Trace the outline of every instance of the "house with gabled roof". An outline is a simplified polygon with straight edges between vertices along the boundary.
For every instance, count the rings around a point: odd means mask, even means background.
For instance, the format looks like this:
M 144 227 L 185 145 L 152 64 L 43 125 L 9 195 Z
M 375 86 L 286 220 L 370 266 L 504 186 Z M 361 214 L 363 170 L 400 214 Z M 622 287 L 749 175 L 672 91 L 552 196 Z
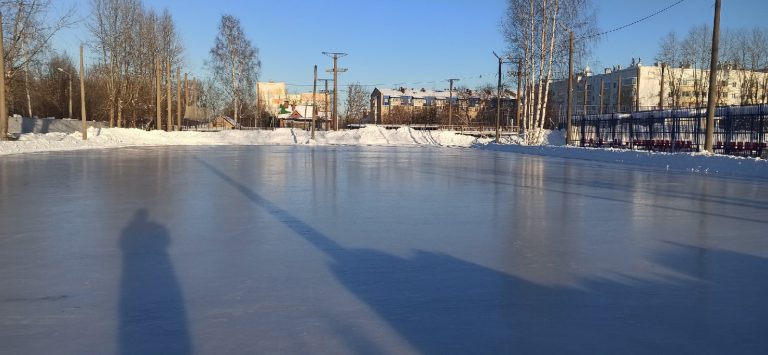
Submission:
M 236 120 L 230 117 L 221 115 L 215 118 L 211 123 L 211 127 L 215 129 L 240 129 L 240 124 Z
M 313 109 L 312 105 L 291 105 L 291 108 L 282 110 L 283 113 L 278 114 L 279 123 L 279 127 L 284 128 L 294 128 L 307 129 L 311 128 L 313 117 Z M 322 117 L 315 117 L 316 128 L 319 128 L 326 119 Z

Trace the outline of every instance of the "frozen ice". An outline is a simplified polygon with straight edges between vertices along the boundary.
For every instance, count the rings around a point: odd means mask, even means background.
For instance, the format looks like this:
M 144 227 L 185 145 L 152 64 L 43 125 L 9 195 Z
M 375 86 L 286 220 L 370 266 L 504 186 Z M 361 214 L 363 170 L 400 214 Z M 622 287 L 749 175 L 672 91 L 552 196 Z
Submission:
M 4 156 L 0 167 L 0 354 L 366 353 L 491 354 L 507 353 L 578 354 L 768 354 L 768 202 L 768 185 L 765 180 L 701 175 L 687 172 L 469 148 L 311 146 L 220 146 L 216 147 L 146 147 Z

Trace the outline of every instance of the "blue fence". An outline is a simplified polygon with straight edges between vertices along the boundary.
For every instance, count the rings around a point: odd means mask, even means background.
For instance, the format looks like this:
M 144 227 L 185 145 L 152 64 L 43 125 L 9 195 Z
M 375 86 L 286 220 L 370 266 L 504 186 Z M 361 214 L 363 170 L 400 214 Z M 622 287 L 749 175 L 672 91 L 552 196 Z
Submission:
M 701 151 L 704 144 L 706 125 L 706 108 L 686 108 L 679 109 L 643 111 L 626 114 L 617 113 L 613 114 L 574 116 L 573 129 L 573 137 L 581 146 L 592 147 L 606 147 L 649 150 L 654 151 Z M 741 156 L 762 157 L 766 149 L 768 134 L 768 105 L 755 105 L 753 106 L 718 107 L 715 114 L 714 151 L 718 153 Z

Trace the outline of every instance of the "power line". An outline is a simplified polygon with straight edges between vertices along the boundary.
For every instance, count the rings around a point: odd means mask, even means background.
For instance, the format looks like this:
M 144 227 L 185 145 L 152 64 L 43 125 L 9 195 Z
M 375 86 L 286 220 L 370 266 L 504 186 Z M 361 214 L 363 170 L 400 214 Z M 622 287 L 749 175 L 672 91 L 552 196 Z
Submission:
M 624 29 L 644 21 L 656 16 L 680 4 L 686 0 L 680 0 L 668 6 L 649 15 L 624 25 L 593 35 L 588 35 L 578 38 L 578 40 L 587 39 L 601 36 Z
M 443 82 L 446 82 L 446 80 L 433 80 L 429 81 L 406 82 L 384 83 L 357 84 L 364 87 L 377 87 L 375 86 L 383 87 L 406 86 L 411 86 L 429 84 L 435 84 Z M 495 73 L 491 74 L 483 74 L 475 75 L 459 78 L 461 80 L 481 79 L 485 77 L 491 77 L 496 78 L 496 74 Z M 285 86 L 305 87 L 303 86 L 311 87 L 313 84 L 293 83 L 286 83 Z

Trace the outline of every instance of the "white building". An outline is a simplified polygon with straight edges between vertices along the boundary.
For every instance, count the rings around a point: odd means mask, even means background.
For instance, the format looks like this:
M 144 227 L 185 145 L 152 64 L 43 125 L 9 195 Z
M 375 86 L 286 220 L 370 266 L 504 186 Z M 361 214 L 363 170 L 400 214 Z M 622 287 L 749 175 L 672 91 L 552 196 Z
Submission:
M 612 68 L 605 68 L 602 74 L 595 74 L 588 68 L 574 76 L 573 97 L 574 113 L 602 113 L 625 112 L 663 108 L 690 107 L 701 107 L 706 106 L 709 83 L 709 70 L 691 67 L 671 67 L 658 64 L 647 66 L 633 59 L 631 65 L 625 69 L 620 66 Z M 718 73 L 718 106 L 748 105 L 768 102 L 768 73 L 737 69 L 731 65 L 722 65 Z M 563 115 L 567 103 L 567 79 L 551 83 L 550 113 Z

